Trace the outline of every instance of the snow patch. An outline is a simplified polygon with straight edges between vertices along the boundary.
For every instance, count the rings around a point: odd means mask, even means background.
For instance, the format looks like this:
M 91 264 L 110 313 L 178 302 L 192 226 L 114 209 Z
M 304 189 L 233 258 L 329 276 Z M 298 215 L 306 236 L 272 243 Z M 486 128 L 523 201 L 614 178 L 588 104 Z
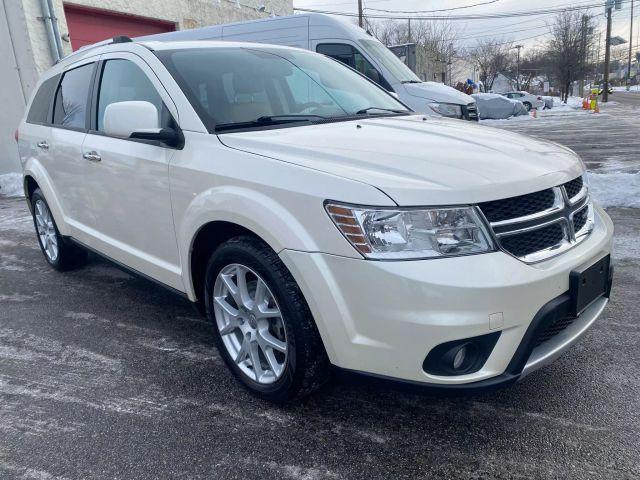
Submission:
M 24 195 L 23 188 L 23 178 L 22 174 L 18 173 L 9 173 L 0 175 L 0 195 L 11 196 L 15 196 L 15 197 Z
M 613 87 L 614 92 L 626 92 L 628 87 L 624 86 L 615 86 L 617 87 Z M 640 85 L 634 85 L 636 86 L 631 86 L 629 91 L 631 92 L 640 93 Z
M 591 195 L 604 207 L 617 207 L 640 208 L 640 172 L 634 173 L 600 173 L 588 172 L 588 176 Z
M 564 109 L 582 109 L 582 104 L 583 98 L 575 96 L 570 96 L 572 97 L 568 97 L 566 104 L 562 101 L 560 97 L 553 97 L 554 104 L 553 108 Z

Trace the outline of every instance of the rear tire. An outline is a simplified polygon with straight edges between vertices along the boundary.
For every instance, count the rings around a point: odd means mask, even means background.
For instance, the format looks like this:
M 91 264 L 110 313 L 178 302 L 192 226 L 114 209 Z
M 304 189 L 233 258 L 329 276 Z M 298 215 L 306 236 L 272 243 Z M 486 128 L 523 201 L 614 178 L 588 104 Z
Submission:
M 217 248 L 208 262 L 205 279 L 205 299 L 207 316 L 214 327 L 216 344 L 226 364 L 238 381 L 253 394 L 265 400 L 280 404 L 306 396 L 321 387 L 329 378 L 329 361 L 311 312 L 298 286 L 288 270 L 274 251 L 259 239 L 248 236 L 239 236 L 231 239 Z M 258 367 L 252 366 L 255 360 Z
M 79 247 L 64 239 L 60 234 L 52 214 L 41 190 L 38 187 L 31 196 L 31 202 L 34 225 L 41 250 L 47 262 L 55 269 L 59 271 L 67 271 L 78 267 L 86 263 L 87 259 L 87 252 Z
M 531 103 L 528 102 L 524 102 L 523 104 L 525 107 L 528 113 L 532 108 L 532 107 Z

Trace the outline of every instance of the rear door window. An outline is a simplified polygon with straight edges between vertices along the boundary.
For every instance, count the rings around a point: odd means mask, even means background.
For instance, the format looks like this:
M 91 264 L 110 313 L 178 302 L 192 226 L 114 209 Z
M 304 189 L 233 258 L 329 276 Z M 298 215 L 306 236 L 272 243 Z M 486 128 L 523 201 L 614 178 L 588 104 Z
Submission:
M 26 121 L 27 123 L 38 124 L 51 124 L 50 114 L 50 110 L 56 91 L 60 77 L 60 75 L 56 75 L 43 82 L 35 95 L 28 113 Z
M 57 92 L 54 107 L 54 115 L 53 122 L 55 126 L 60 126 L 69 128 L 82 129 L 86 129 L 86 124 L 89 94 L 95 67 L 95 63 L 91 63 L 65 72 Z

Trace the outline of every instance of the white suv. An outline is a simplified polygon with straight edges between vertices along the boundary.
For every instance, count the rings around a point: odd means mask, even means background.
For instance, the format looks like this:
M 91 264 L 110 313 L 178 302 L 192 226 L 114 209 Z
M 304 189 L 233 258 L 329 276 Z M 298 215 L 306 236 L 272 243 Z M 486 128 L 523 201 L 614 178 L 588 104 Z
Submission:
M 43 76 L 20 127 L 18 138 L 27 197 L 45 259 L 60 271 L 81 265 L 89 249 L 190 298 L 210 318 L 220 353 L 238 380 L 261 397 L 278 403 L 310 392 L 323 384 L 332 368 L 441 389 L 477 389 L 511 383 L 553 359 L 582 336 L 602 311 L 610 296 L 612 224 L 605 212 L 590 200 L 581 162 L 571 150 L 466 122 L 417 115 L 362 75 L 325 56 L 288 47 L 210 42 L 126 42 L 122 40 L 70 55 Z

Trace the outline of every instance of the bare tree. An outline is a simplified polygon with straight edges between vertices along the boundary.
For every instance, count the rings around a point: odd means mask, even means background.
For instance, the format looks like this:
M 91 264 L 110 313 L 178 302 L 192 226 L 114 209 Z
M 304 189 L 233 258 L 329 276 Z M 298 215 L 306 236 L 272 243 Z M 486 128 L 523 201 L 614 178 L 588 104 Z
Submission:
M 541 86 L 534 83 L 534 79 L 541 81 L 545 81 L 550 79 L 553 70 L 553 66 L 549 59 L 548 51 L 541 49 L 536 49 L 535 48 L 527 51 L 521 60 L 520 67 L 520 84 L 522 89 L 526 91 L 535 90 Z
M 572 83 L 578 79 L 583 78 L 589 67 L 584 60 L 585 54 L 592 40 L 591 17 L 577 12 L 566 11 L 558 14 L 550 28 L 551 32 L 551 38 L 548 43 L 548 54 L 553 66 L 554 73 L 560 88 L 562 101 L 566 102 L 570 93 Z
M 367 25 L 368 31 L 384 44 L 388 46 L 409 43 L 416 43 L 416 73 L 425 80 L 433 80 L 444 81 L 447 74 L 447 69 L 455 68 L 455 62 L 458 38 L 462 32 L 451 22 L 442 21 L 432 22 L 421 20 L 414 20 L 411 24 L 411 31 L 409 31 L 409 25 L 407 21 L 388 20 L 383 22 L 376 23 L 372 22 Z
M 468 56 L 473 63 L 478 67 L 480 80 L 484 85 L 486 91 L 490 91 L 499 73 L 506 72 L 510 69 L 514 59 L 512 50 L 513 42 L 498 38 L 487 38 L 489 39 L 478 40 L 477 45 L 468 51 Z

